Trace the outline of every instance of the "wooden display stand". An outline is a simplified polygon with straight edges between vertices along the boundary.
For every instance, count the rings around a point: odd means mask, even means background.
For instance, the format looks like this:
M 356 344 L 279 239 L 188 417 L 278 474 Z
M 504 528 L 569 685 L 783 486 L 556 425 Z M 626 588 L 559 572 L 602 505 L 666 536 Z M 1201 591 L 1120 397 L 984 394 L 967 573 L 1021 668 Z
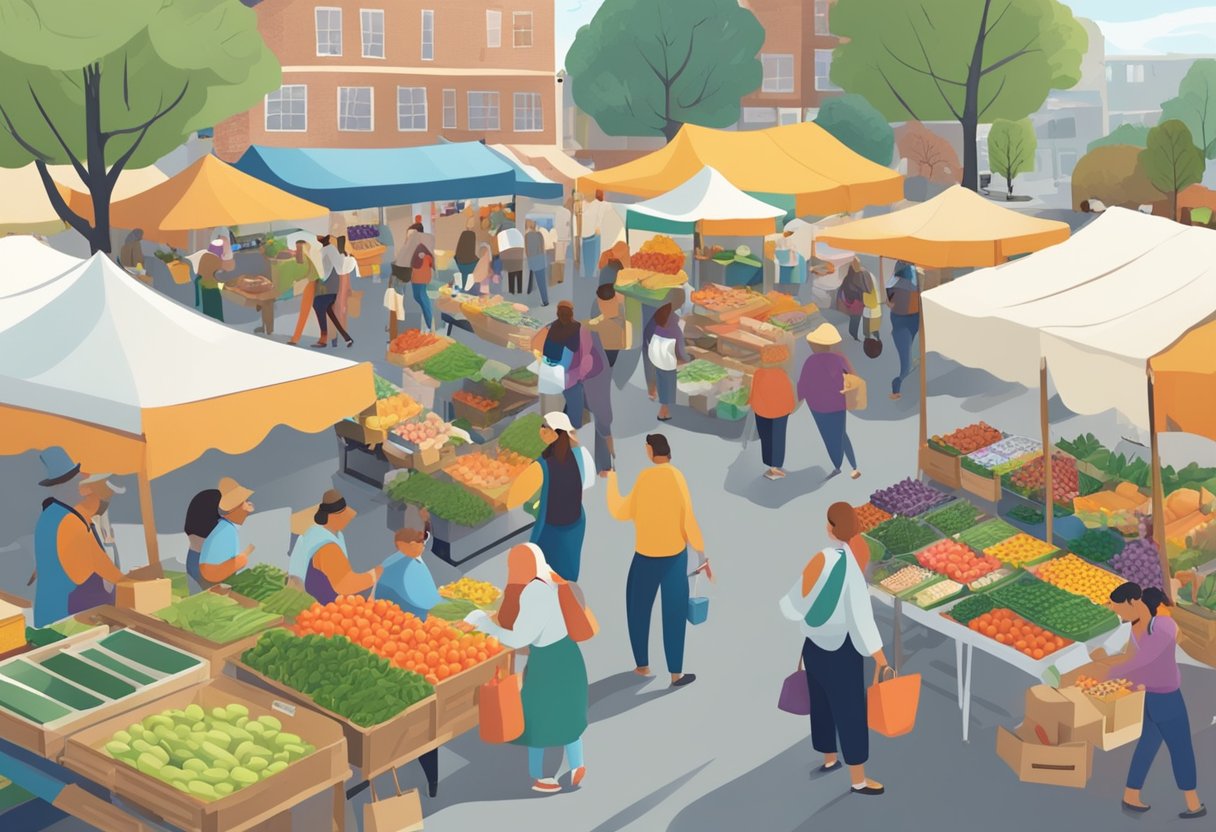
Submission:
M 959 469 L 960 484 L 962 489 L 993 504 L 1000 502 L 1002 492 L 1001 476 L 995 474 L 984 476 L 975 473 L 960 464 Z
M 933 480 L 949 488 L 957 490 L 961 487 L 961 466 L 959 457 L 951 455 L 935 449 L 926 444 L 921 447 L 919 463 L 922 471 Z

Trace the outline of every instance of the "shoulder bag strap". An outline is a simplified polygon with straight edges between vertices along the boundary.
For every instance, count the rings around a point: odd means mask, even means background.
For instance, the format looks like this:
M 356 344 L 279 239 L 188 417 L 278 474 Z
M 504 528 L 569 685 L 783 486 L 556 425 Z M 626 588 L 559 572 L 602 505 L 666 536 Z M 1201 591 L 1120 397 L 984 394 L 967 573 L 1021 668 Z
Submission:
M 804 618 L 805 623 L 809 626 L 816 627 L 822 626 L 834 613 L 841 599 L 846 569 L 846 554 L 844 550 L 838 549 L 839 557 L 821 588 L 818 594 Z

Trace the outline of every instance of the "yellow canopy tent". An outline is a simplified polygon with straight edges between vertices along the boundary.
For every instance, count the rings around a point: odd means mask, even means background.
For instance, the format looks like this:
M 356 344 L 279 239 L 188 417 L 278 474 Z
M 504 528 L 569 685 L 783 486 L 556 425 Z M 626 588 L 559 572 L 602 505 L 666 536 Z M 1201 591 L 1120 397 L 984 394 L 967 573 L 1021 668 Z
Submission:
M 111 225 L 117 228 L 143 228 L 146 238 L 180 248 L 187 246 L 189 231 L 288 220 L 297 220 L 328 216 L 329 209 L 295 196 L 245 173 L 211 155 L 206 155 L 170 179 L 133 197 L 114 202 L 111 206 Z
M 706 167 L 716 168 L 733 186 L 765 201 L 791 209 L 799 216 L 826 215 L 860 210 L 866 206 L 892 203 L 903 199 L 903 176 L 857 155 L 817 125 L 809 122 L 756 131 L 723 131 L 686 124 L 667 146 L 631 162 L 578 178 L 578 191 L 585 193 L 596 190 L 650 199 L 671 191 Z
M 103 254 L 69 264 L 63 256 L 25 236 L 0 240 L 0 260 L 14 265 L 11 281 L 0 288 L 0 353 L 9 357 L 0 370 L 0 454 L 15 454 L 60 444 L 88 471 L 137 475 L 150 562 L 158 560 L 150 480 L 188 464 L 210 449 L 237 454 L 254 448 L 275 426 L 286 425 L 305 432 L 318 432 L 367 407 L 375 398 L 372 367 L 313 352 L 298 350 L 230 329 L 177 304 L 131 278 Z
M 1154 394 L 1154 431 L 1187 432 L 1216 440 L 1216 322 L 1210 322 L 1192 330 L 1172 346 L 1150 360 Z
M 47 195 L 41 178 L 33 164 L 21 168 L 9 169 L 0 167 L 0 233 L 21 234 L 53 234 L 64 230 L 66 226 L 54 209 Z M 70 166 L 49 166 L 48 171 L 68 206 L 78 213 L 87 209 L 91 218 L 91 200 L 75 170 Z M 113 198 L 117 200 L 133 196 L 166 181 L 168 177 L 156 167 L 123 170 L 115 185 Z
M 832 227 L 818 236 L 817 241 L 842 249 L 910 262 L 926 268 L 975 268 L 999 265 L 1013 256 L 1036 251 L 1067 240 L 1071 231 L 1066 223 L 1040 219 L 1002 207 L 961 186 L 953 186 L 932 199 L 885 215 L 872 217 Z

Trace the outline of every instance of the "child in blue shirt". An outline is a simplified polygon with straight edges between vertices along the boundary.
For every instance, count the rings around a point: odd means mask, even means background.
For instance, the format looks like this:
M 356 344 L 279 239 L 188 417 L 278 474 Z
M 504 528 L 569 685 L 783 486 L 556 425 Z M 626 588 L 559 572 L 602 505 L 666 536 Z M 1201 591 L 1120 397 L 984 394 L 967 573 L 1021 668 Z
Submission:
M 429 514 L 423 509 L 421 515 L 425 524 L 424 530 L 404 528 L 397 532 L 394 539 L 397 550 L 382 563 L 384 571 L 377 585 L 377 597 L 395 603 L 405 611 L 425 620 L 430 610 L 444 600 L 438 593 L 435 582 L 428 567 L 421 557 L 430 543 Z

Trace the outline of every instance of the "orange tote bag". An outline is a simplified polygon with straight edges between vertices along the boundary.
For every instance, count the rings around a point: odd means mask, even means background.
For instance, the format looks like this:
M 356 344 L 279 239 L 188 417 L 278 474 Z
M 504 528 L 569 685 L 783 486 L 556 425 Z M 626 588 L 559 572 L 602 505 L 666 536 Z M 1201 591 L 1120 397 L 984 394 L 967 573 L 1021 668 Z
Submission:
M 504 674 L 500 669 L 493 678 L 481 686 L 479 693 L 478 707 L 479 713 L 479 733 L 482 740 L 488 743 L 499 744 L 511 742 L 521 736 L 524 730 L 524 717 L 521 693 L 521 680 L 519 674 Z
M 915 725 L 921 685 L 921 674 L 897 676 L 893 668 L 887 667 L 891 672 L 891 678 L 881 679 L 868 689 L 867 704 L 869 728 L 884 736 L 895 737 L 910 733 Z

